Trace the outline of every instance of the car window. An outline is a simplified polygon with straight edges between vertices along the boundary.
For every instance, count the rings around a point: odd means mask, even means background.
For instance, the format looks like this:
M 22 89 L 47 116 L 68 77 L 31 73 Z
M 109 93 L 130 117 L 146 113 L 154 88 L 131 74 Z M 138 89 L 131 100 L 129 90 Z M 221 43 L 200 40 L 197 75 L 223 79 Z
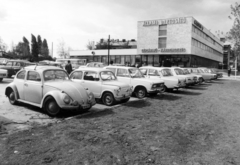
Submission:
M 72 74 L 71 75 L 70 79 L 82 79 L 82 75 L 83 75 L 82 71 L 77 71 Z
M 12 66 L 12 62 L 7 62 L 6 66 Z
M 21 63 L 17 62 L 13 65 L 16 66 L 21 66 Z
M 69 80 L 68 76 L 66 72 L 62 70 L 48 70 L 44 72 L 44 80 L 46 81 L 55 80 L 53 81 L 58 80 Z
M 140 69 L 140 71 L 141 71 L 143 75 L 147 75 L 147 69 Z
M 97 73 L 95 72 L 90 71 L 86 71 L 84 74 L 84 80 L 91 81 L 99 81 L 99 78 Z
M 41 81 L 41 79 L 39 73 L 38 73 L 34 71 L 29 71 L 28 73 L 27 80 L 34 81 Z
M 149 75 L 152 76 L 160 76 L 157 70 L 154 69 L 150 69 L 149 71 Z
M 111 72 L 113 71 L 102 71 L 100 74 L 101 78 L 103 81 L 116 80 L 117 79 L 113 73 Z
M 122 77 L 129 77 L 129 73 L 128 73 L 127 69 L 118 69 L 117 72 L 117 76 Z
M 174 69 L 175 73 L 178 75 L 184 75 L 184 74 L 183 70 L 179 69 Z
M 17 79 L 24 79 L 25 77 L 26 72 L 27 71 L 23 70 L 19 72 L 17 76 Z
M 116 68 L 107 68 L 105 69 L 111 70 L 114 74 L 114 76 L 116 72 Z
M 162 69 L 161 72 L 164 77 L 169 76 L 173 76 L 173 75 L 170 69 Z

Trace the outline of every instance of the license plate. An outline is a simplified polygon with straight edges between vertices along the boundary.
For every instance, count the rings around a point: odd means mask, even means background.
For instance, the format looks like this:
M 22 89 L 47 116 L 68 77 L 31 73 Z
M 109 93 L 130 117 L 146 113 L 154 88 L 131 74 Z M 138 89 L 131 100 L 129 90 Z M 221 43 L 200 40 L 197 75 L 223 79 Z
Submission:
M 90 107 L 90 105 L 85 105 L 81 107 L 83 107 L 83 109 L 85 109 Z

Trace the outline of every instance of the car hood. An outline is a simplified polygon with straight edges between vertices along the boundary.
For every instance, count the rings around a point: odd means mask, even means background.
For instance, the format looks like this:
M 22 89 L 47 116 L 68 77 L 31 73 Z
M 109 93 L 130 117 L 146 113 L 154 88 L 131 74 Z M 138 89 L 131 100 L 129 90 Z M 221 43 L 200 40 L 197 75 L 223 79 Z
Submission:
M 129 87 L 129 85 L 123 82 L 117 81 L 103 81 L 102 85 L 103 84 L 104 85 L 115 86 L 123 88 L 128 87 Z
M 86 102 L 88 98 L 88 96 L 87 92 L 83 86 L 76 82 L 63 80 L 64 81 L 51 81 L 45 82 L 45 86 L 49 86 L 65 92 L 66 93 L 73 99 L 79 102 L 81 102 L 83 99 L 85 103 Z

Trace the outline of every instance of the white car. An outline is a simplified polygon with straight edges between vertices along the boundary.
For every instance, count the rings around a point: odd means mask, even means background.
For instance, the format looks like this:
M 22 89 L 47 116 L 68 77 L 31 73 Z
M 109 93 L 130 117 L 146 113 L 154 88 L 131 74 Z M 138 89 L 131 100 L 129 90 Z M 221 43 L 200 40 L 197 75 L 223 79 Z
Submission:
M 145 77 L 138 68 L 132 67 L 114 66 L 108 66 L 104 68 L 111 70 L 117 77 L 119 81 L 129 84 L 131 86 L 133 86 L 133 94 L 135 94 L 138 98 L 142 98 L 146 96 L 147 93 L 153 95 L 155 95 L 159 93 L 160 92 L 164 92 L 164 81 L 160 79 L 156 80 L 150 79 L 145 78 Z
M 75 82 L 79 82 L 82 86 L 89 89 L 94 95 L 96 99 L 101 99 L 104 104 L 108 106 L 112 105 L 116 103 L 116 101 L 126 102 L 130 99 L 132 92 L 131 86 L 125 83 L 118 81 L 116 77 L 112 71 L 106 69 L 100 68 L 95 68 L 88 67 L 84 68 L 80 68 L 73 71 L 70 76 L 70 79 Z
M 159 67 L 145 66 L 139 68 L 143 74 L 144 74 L 146 78 L 155 79 L 159 79 L 159 78 L 163 80 L 165 84 L 164 86 L 165 90 L 172 91 L 174 89 L 184 88 L 186 86 L 185 81 L 186 80 L 181 80 L 178 78 L 173 76 L 170 69 L 166 68 Z
M 184 72 L 185 75 L 190 75 L 198 77 L 197 78 L 197 79 L 196 83 L 199 84 L 203 83 L 204 80 L 202 75 L 196 74 L 190 72 L 189 69 L 185 68 L 182 68 Z
M 195 76 L 189 75 L 185 75 L 183 70 L 181 68 L 177 67 L 170 67 L 169 70 L 170 68 L 174 76 L 177 76 L 179 78 L 184 78 L 186 81 L 186 86 L 187 86 L 191 85 L 196 84 L 197 80 L 197 77 Z
M 8 71 L 4 69 L 0 69 L 0 83 L 3 79 L 4 78 L 8 77 L 7 76 Z

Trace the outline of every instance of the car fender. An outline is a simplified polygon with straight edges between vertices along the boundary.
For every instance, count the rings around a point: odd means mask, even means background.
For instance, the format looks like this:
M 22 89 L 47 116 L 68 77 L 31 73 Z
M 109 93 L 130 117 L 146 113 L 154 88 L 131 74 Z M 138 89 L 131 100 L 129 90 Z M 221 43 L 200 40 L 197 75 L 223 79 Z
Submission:
M 102 91 L 100 97 L 101 98 L 103 94 L 103 93 L 108 92 L 112 93 L 114 97 L 116 97 L 116 93 L 115 95 L 114 90 L 106 89 Z
M 11 88 L 14 92 L 15 96 L 15 98 L 19 99 L 19 94 L 16 86 L 13 82 L 9 84 L 8 84 L 5 90 L 5 95 L 8 96 L 8 93 Z
M 49 96 L 53 97 L 57 103 L 60 108 L 60 105 L 63 105 L 64 103 L 61 97 L 62 93 L 62 92 L 57 90 L 53 90 L 48 92 L 43 96 L 42 102 L 41 100 L 40 108 L 43 108 L 45 99 Z

